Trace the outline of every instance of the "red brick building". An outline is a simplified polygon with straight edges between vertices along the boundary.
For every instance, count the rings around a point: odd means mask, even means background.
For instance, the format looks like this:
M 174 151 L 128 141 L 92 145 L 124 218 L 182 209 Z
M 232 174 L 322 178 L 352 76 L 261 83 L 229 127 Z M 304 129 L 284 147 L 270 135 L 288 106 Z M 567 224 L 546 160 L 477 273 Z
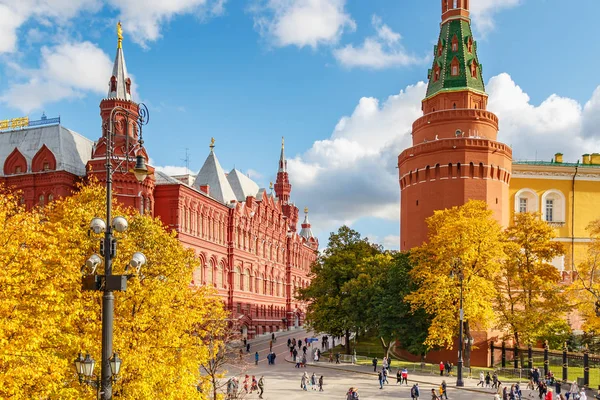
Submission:
M 140 185 L 128 168 L 114 171 L 113 186 L 117 199 L 122 203 L 159 217 L 168 228 L 176 231 L 182 244 L 193 249 L 202 262 L 191 278 L 192 285 L 214 285 L 242 330 L 248 337 L 302 324 L 305 307 L 293 298 L 297 288 L 308 286 L 310 266 L 317 257 L 318 241 L 313 235 L 306 208 L 302 229 L 298 232 L 299 210 L 290 200 L 291 188 L 282 140 L 275 190 L 261 188 L 247 176 L 235 169 L 225 173 L 217 158 L 213 139 L 206 161 L 197 175 L 172 177 L 157 171 Z M 120 38 L 117 51 L 107 97 L 99 103 L 103 130 L 100 138 L 95 142 L 62 126 L 59 118 L 34 121 L 14 129 L 0 130 L 0 162 L 3 166 L 0 183 L 23 192 L 22 200 L 28 207 L 41 206 L 59 197 L 71 195 L 76 183 L 93 175 L 105 183 L 106 137 L 109 117 L 114 107 L 123 107 L 136 116 L 140 109 L 131 97 L 131 81 L 128 75 Z M 114 153 L 121 159 L 134 148 L 139 136 L 135 119 L 117 116 L 115 126 Z M 148 154 L 142 149 L 136 152 L 148 160 Z

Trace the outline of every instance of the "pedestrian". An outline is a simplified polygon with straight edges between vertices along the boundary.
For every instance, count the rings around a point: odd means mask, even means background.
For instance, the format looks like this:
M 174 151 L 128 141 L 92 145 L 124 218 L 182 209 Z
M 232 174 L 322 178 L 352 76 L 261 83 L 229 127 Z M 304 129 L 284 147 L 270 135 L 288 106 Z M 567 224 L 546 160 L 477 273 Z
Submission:
M 333 352 L 330 352 L 329 355 L 329 363 L 333 363 Z
M 377 365 L 378 361 L 376 357 L 374 357 L 372 361 L 373 369 L 374 367 L 374 372 L 377 372 Z
M 262 397 L 264 390 L 264 378 L 265 377 L 261 376 L 258 382 L 259 395 L 259 399 L 260 399 L 264 398 Z
M 483 389 L 484 385 L 484 375 L 483 371 L 480 371 L 479 376 L 479 384 L 478 382 L 477 386 L 481 385 Z
M 418 400 L 420 395 L 420 391 L 419 388 L 418 383 L 415 383 L 411 389 L 411 398 Z
M 297 359 L 298 352 L 294 347 L 293 352 L 293 361 L 296 361 Z
M 561 391 L 561 381 L 557 379 L 555 381 L 555 392 L 558 398 L 559 395 L 560 397 Z
M 226 389 L 226 393 L 227 395 L 226 399 L 228 400 L 233 399 L 234 387 L 234 382 L 233 378 L 230 378 L 227 382 Z
M 389 382 L 387 378 L 388 372 L 387 374 L 387 370 L 386 368 L 382 368 L 383 381 L 385 384 L 389 384 Z
M 253 374 L 251 382 L 250 392 L 251 394 L 254 390 L 258 391 L 258 387 L 256 378 Z
M 339 364 L 340 364 L 340 354 L 339 352 L 335 354 L 336 362 L 334 363 Z
M 276 354 L 274 352 L 270 353 L 272 354 L 272 365 L 275 365 Z
M 243 382 L 243 386 L 245 393 L 248 393 L 249 385 L 249 375 L 245 375 L 245 378 Z
M 396 381 L 397 385 L 399 382 L 401 385 L 402 380 L 402 376 L 401 374 L 402 370 L 400 369 L 398 369 L 396 379 L 397 377 L 397 383 Z
M 255 365 L 258 365 L 259 357 L 259 353 L 257 352 L 259 351 L 255 352 Z
M 297 342 L 298 344 L 298 348 L 301 348 L 302 346 L 302 341 L 300 338 Z
M 302 347 L 303 353 L 306 354 L 307 350 L 307 346 L 306 345 Z
M 442 360 L 439 364 L 440 376 L 443 376 L 444 374 L 445 366 Z
M 490 386 L 491 379 L 490 372 L 488 371 L 485 377 L 486 388 L 489 388 Z
M 406 367 L 404 367 L 401 374 L 402 378 L 401 384 L 403 383 L 407 385 L 408 385 L 408 380 L 407 382 L 408 375 L 408 371 Z
M 440 399 L 441 399 L 443 395 L 446 400 L 448 399 L 447 392 L 447 385 L 445 380 L 443 380 L 441 385 L 440 388 Z
M 431 400 L 440 400 L 440 398 L 436 393 L 434 388 L 432 388 L 431 391 Z
M 587 400 L 587 396 L 584 389 L 582 388 L 580 391 L 579 396 L 579 400 Z
M 383 369 L 387 369 L 388 367 L 388 362 L 387 357 L 384 357 L 382 361 L 382 363 Z
M 318 363 L 319 359 L 318 351 L 316 351 L 314 352 L 314 356 L 313 358 L 316 363 L 317 361 Z
M 249 353 L 250 353 L 250 343 L 247 343 L 246 346 L 246 352 Z
M 322 392 L 323 390 L 323 375 L 321 375 L 318 381 L 319 391 Z
M 306 354 L 303 354 L 302 359 L 302 367 L 306 368 L 307 360 Z
M 305 391 L 307 390 L 307 386 L 308 376 L 306 371 L 305 371 L 302 376 L 301 379 L 301 388 Z
M 508 400 L 508 390 L 507 386 L 505 386 L 502 391 L 502 400 Z
M 492 377 L 492 379 L 493 385 L 492 383 L 492 388 L 494 388 L 498 389 L 499 385 L 498 376 L 496 372 L 495 371 Z
M 243 351 L 240 347 L 239 352 L 239 359 L 242 360 L 243 358 Z
M 290 338 L 288 338 L 287 342 L 287 346 L 290 347 L 292 342 Z
M 269 342 L 269 349 L 270 353 L 272 350 L 273 342 L 271 339 Z
M 378 380 L 380 385 L 380 389 L 383 389 L 383 375 L 382 371 L 378 371 Z
M 276 342 L 276 334 L 273 332 L 271 336 L 271 338 L 272 342 Z

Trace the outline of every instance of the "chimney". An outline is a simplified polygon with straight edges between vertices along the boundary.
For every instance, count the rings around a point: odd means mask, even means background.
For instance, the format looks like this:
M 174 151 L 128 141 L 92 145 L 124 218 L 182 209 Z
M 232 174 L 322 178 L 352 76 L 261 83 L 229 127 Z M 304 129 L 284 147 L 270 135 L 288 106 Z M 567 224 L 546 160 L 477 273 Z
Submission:
M 207 195 L 211 194 L 210 193 L 210 187 L 207 183 L 206 185 L 200 185 L 200 191 L 204 192 Z
M 556 153 L 555 155 L 554 162 L 557 163 L 563 163 L 563 154 L 561 153 Z
M 590 156 L 590 164 L 596 165 L 600 165 L 600 154 L 598 153 L 592 153 Z

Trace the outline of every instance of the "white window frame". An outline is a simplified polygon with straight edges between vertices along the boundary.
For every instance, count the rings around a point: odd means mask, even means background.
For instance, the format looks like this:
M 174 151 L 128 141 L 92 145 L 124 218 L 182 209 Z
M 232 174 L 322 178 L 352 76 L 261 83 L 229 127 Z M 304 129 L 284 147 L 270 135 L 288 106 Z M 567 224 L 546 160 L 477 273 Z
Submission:
M 518 198 L 519 202 L 519 213 L 527 212 L 528 208 L 528 198 L 524 197 L 520 197 Z
M 514 206 L 514 212 L 519 214 L 520 210 L 520 198 L 527 198 L 528 202 L 527 203 L 527 212 L 537 212 L 539 208 L 539 197 L 537 193 L 532 189 L 528 188 L 524 188 L 515 193 Z
M 554 189 L 550 189 L 545 192 L 542 196 L 542 220 L 549 222 L 558 223 L 562 223 L 566 222 L 566 199 L 564 195 L 560 190 Z M 553 201 L 552 221 L 547 221 L 546 210 L 546 201 L 551 194 L 553 199 L 558 201 Z

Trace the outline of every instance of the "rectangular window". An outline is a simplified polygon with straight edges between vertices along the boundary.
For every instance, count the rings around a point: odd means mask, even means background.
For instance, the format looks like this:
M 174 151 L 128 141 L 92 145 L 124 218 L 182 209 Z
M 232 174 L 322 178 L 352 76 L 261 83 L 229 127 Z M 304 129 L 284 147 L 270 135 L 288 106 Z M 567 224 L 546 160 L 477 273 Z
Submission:
M 452 76 L 457 76 L 458 74 L 458 66 L 452 66 Z
M 241 303 L 237 303 L 237 313 L 241 313 Z
M 551 222 L 553 221 L 553 200 L 551 199 L 547 199 L 546 202 L 546 221 Z
M 527 212 L 527 198 L 520 198 L 519 201 L 519 212 L 522 213 Z

